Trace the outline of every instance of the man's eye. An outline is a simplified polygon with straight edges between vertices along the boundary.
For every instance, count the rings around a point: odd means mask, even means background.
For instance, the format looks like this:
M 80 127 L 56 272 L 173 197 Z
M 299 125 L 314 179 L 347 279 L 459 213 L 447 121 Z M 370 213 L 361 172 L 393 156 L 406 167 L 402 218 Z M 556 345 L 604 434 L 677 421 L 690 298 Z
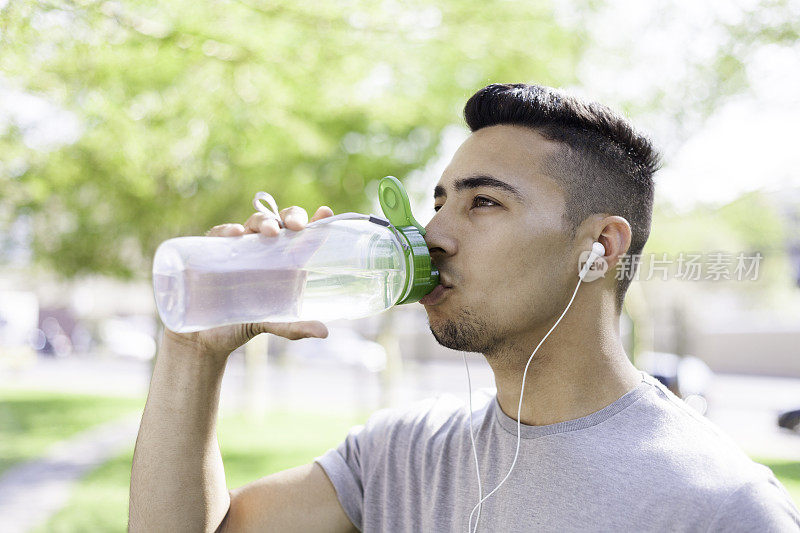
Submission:
M 476 196 L 473 201 L 473 207 L 485 207 L 496 206 L 500 204 L 498 204 L 492 200 L 481 196 Z
M 494 201 L 486 197 L 476 196 L 473 201 L 472 207 L 487 207 L 498 206 L 499 204 Z M 436 213 L 441 209 L 442 205 L 435 205 L 433 209 Z

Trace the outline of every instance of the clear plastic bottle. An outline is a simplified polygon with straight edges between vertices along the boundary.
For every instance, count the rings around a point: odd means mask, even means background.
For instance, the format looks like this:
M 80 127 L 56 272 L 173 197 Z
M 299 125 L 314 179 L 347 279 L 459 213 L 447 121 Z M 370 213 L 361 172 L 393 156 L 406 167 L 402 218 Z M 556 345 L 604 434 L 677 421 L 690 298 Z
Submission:
M 282 230 L 276 238 L 254 233 L 237 237 L 183 237 L 171 239 L 161 244 L 154 257 L 153 280 L 157 309 L 165 325 L 175 332 L 191 332 L 228 324 L 269 321 L 352 319 L 379 313 L 396 304 L 416 301 L 438 285 L 438 274 L 431 265 L 422 227 L 413 219 L 405 192 L 396 178 L 386 177 L 379 185 L 380 200 L 388 220 L 368 215 L 346 213 L 311 223 L 302 231 Z

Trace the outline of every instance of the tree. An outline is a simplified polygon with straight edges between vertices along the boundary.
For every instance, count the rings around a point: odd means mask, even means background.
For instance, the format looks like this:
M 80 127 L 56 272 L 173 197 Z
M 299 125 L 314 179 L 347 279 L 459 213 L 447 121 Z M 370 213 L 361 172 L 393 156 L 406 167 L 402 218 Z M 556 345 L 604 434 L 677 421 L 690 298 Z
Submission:
M 201 234 L 217 223 L 244 220 L 253 211 L 249 201 L 257 190 L 270 191 L 283 206 L 295 204 L 311 209 L 325 203 L 338 212 L 368 208 L 367 184 L 389 174 L 401 176 L 425 162 L 436 149 L 441 129 L 457 121 L 467 96 L 490 82 L 516 80 L 558 85 L 571 82 L 573 69 L 585 43 L 579 35 L 556 24 L 549 6 L 538 3 L 465 1 L 405 2 L 334 1 L 300 2 L 295 1 L 135 2 L 96 1 L 32 2 L 9 0 L 1 10 L 0 65 L 7 86 L 39 96 L 76 115 L 80 124 L 79 139 L 48 151 L 24 145 L 26 132 L 11 126 L 0 137 L 5 160 L 17 163 L 0 167 L 0 195 L 12 208 L 3 214 L 6 223 L 22 212 L 31 214 L 34 222 L 34 254 L 38 261 L 67 277 L 94 272 L 127 278 L 147 276 L 152 255 L 159 242 L 177 235 Z

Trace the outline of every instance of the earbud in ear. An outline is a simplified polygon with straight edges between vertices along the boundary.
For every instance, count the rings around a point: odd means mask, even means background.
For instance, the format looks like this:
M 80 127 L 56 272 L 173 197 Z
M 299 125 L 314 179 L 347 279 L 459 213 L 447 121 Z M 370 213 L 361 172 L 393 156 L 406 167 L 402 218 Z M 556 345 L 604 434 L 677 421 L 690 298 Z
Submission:
M 585 263 L 579 273 L 579 277 L 582 281 L 590 270 L 596 259 L 605 255 L 605 249 L 603 245 L 599 242 L 594 242 Z

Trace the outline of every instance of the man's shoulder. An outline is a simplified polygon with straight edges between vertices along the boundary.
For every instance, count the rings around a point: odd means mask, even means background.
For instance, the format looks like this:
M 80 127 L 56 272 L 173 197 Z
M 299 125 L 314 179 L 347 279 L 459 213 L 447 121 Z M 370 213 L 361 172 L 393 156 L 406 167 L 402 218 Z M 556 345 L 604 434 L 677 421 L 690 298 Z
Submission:
M 652 497 L 662 501 L 681 502 L 686 509 L 696 508 L 704 517 L 714 516 L 712 530 L 744 530 L 731 526 L 758 523 L 771 525 L 765 531 L 780 530 L 770 527 L 776 524 L 795 524 L 798 519 L 797 509 L 770 469 L 750 459 L 740 446 L 714 423 L 684 402 L 651 376 L 643 374 L 651 388 L 600 435 L 605 438 L 611 437 L 617 446 L 600 448 L 599 454 L 603 455 L 609 468 L 623 468 L 629 472 L 628 480 L 636 487 L 652 487 Z M 751 516 L 755 522 L 744 520 L 744 515 Z
M 645 374 L 645 381 L 649 382 L 652 388 L 651 393 L 644 396 L 632 413 L 630 422 L 638 431 L 634 432 L 635 446 L 644 452 L 659 455 L 671 463 L 670 458 L 679 463 L 696 466 L 698 462 L 702 463 L 705 471 L 713 470 L 717 467 L 726 470 L 732 467 L 744 468 L 755 464 L 733 440 L 713 422 L 680 399 L 654 378 Z
M 650 465 L 645 471 L 665 484 L 683 488 L 694 486 L 700 493 L 722 495 L 729 495 L 745 486 L 771 482 L 775 478 L 768 468 L 752 460 L 735 441 L 710 420 L 685 403 L 652 377 L 645 377 L 652 384 L 652 391 L 640 403 L 631 421 L 634 431 L 626 451 L 629 458 L 638 457 L 637 465 Z
M 377 410 L 370 416 L 366 424 L 367 428 L 375 428 L 380 427 L 386 429 L 392 427 L 406 430 L 416 427 L 426 427 L 439 426 L 452 423 L 464 415 L 464 402 L 454 395 L 447 393 L 439 393 L 434 396 L 397 406 Z
M 394 407 L 380 409 L 372 414 L 362 428 L 366 434 L 379 435 L 382 440 L 393 439 L 394 444 L 407 441 L 418 442 L 439 435 L 446 434 L 464 426 L 469 415 L 469 408 L 465 400 L 448 393 L 440 393 L 430 397 Z M 472 398 L 473 420 L 483 417 L 490 401 L 494 399 L 494 389 L 483 389 L 474 393 Z
M 753 479 L 741 485 L 735 490 L 729 492 L 717 509 L 708 528 L 708 532 L 757 531 L 772 531 L 779 532 L 800 531 L 800 513 L 786 490 L 772 475 L 759 479 Z

